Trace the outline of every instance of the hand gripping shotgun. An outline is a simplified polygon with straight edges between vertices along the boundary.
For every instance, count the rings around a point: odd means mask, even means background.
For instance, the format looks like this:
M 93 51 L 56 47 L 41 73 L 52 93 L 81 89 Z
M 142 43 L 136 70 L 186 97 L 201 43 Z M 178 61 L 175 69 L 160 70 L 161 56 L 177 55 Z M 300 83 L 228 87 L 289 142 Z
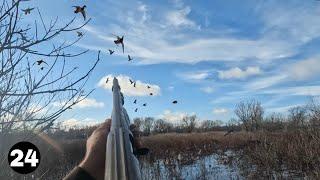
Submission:
M 133 136 L 131 132 L 129 127 L 130 121 L 127 113 L 124 107 L 123 108 L 124 100 L 123 96 L 120 91 L 120 87 L 116 78 L 113 78 L 113 85 L 112 89 L 113 93 L 113 107 L 111 119 L 112 119 L 110 131 L 107 138 L 106 149 L 105 176 L 105 180 L 140 180 L 141 178 L 140 170 L 139 166 L 139 162 L 134 153 L 133 140 Z

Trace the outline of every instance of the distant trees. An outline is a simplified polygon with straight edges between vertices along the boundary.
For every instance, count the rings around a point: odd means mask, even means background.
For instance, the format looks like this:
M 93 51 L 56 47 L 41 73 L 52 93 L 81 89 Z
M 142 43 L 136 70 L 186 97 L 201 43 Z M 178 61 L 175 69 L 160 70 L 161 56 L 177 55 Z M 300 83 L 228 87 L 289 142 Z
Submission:
M 165 121 L 166 120 L 160 119 L 158 119 L 154 121 L 154 126 L 153 131 L 156 133 L 165 133 L 170 132 L 173 128 L 173 124 Z
M 185 116 L 183 117 L 179 120 L 174 123 L 164 119 L 156 119 L 152 117 L 141 118 L 137 118 L 133 119 L 133 122 L 136 128 L 140 130 L 142 133 L 142 135 L 147 136 L 151 134 L 165 133 L 172 132 L 181 133 L 202 132 L 218 130 L 227 130 L 231 128 L 229 127 L 222 124 L 224 123 L 220 120 L 205 120 L 201 121 L 197 119 L 198 118 L 194 115 L 190 116 Z
M 313 97 L 310 103 L 304 106 L 298 106 L 290 108 L 286 114 L 276 113 L 272 113 L 263 118 L 264 111 L 263 106 L 262 108 L 261 103 L 255 100 L 243 101 L 238 104 L 235 109 L 235 113 L 237 117 L 238 122 L 242 125 L 243 129 L 247 131 L 256 131 L 260 129 L 271 131 L 275 131 L 300 130 L 304 129 L 309 130 L 314 129 L 318 130 L 320 127 L 320 109 L 319 98 Z
M 143 124 L 143 128 L 142 132 L 146 135 L 150 135 L 154 122 L 154 118 L 148 117 L 144 119 Z
M 150 135 L 150 134 L 153 129 L 154 124 L 155 120 L 155 119 L 151 117 L 146 117 L 148 118 L 136 118 L 133 120 L 135 125 L 136 125 L 137 129 L 138 129 L 145 135 Z
M 200 128 L 206 131 L 208 131 L 214 128 L 215 124 L 214 121 L 210 120 L 205 120 L 201 123 Z
M 182 118 L 174 123 L 164 119 L 156 119 L 152 117 L 140 118 L 135 118 L 133 121 L 135 127 L 141 131 L 141 135 L 147 136 L 151 134 L 166 133 L 174 132 L 177 133 L 204 132 L 211 131 L 240 131 L 241 128 L 247 131 L 259 131 L 257 130 L 273 132 L 288 131 L 293 131 L 315 133 L 319 133 L 319 117 L 320 107 L 319 102 L 313 101 L 306 106 L 299 106 L 289 109 L 288 114 L 278 113 L 271 113 L 263 117 L 264 111 L 259 101 L 253 100 L 241 102 L 236 107 L 235 111 L 237 118 L 232 118 L 226 123 L 219 120 L 199 120 L 195 115 L 182 117 Z M 75 130 L 71 130 L 75 137 L 80 137 L 85 136 L 89 133 L 82 133 L 87 129 L 82 129 L 81 131 Z M 60 134 L 64 134 L 62 131 Z
M 222 129 L 220 128 L 223 124 L 224 123 L 220 120 L 203 120 L 200 125 L 199 129 L 203 131 L 210 131 Z
M 182 118 L 174 123 L 164 119 L 156 119 L 151 117 L 134 119 L 134 123 L 143 133 L 143 135 L 148 135 L 152 134 L 173 132 L 180 133 L 202 132 L 213 131 L 230 131 L 228 130 L 238 131 L 242 130 L 253 132 L 260 130 L 270 131 L 285 131 L 290 130 L 305 129 L 309 130 L 310 128 L 318 130 L 320 127 L 320 103 L 314 99 L 306 106 L 299 106 L 289 109 L 287 113 L 271 113 L 264 116 L 264 109 L 259 101 L 253 99 L 249 100 L 243 101 L 236 105 L 235 111 L 236 118 L 231 118 L 227 123 L 219 120 L 199 120 L 195 115 L 182 117 Z
M 184 116 L 182 119 L 183 126 L 187 131 L 188 133 L 192 132 L 195 128 L 196 124 L 196 116 L 194 115 L 190 116 Z
M 320 125 L 320 102 L 315 100 L 317 99 L 315 98 L 313 98 L 309 104 L 308 103 L 307 107 L 309 111 L 308 116 L 309 114 L 310 121 L 310 125 L 313 127 L 318 127 L 319 129 Z
M 295 107 L 294 107 L 290 109 L 289 110 L 289 115 L 288 117 L 291 122 L 290 125 L 294 127 L 293 128 L 301 127 L 305 125 L 307 120 L 307 112 L 305 107 L 297 106 Z
M 264 118 L 264 120 L 262 124 L 262 129 L 269 131 L 277 131 L 284 130 L 286 128 L 286 124 L 285 124 L 286 119 L 284 115 L 280 113 L 273 113 Z
M 243 101 L 238 104 L 237 105 L 235 111 L 234 111 L 239 120 L 242 124 L 243 125 L 245 130 L 248 131 L 255 131 L 259 129 L 262 121 L 263 119 L 264 110 L 263 109 L 260 102 L 256 100 L 250 100 L 248 101 Z

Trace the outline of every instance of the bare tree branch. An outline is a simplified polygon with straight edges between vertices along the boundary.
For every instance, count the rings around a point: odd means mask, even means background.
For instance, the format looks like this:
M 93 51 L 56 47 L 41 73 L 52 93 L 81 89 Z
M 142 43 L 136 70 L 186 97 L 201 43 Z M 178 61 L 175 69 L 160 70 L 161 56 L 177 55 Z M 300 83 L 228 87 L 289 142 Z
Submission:
M 90 19 L 79 25 L 75 25 L 75 18 L 71 19 L 64 25 L 59 25 L 59 18 L 57 17 L 48 23 L 43 19 L 40 8 L 36 8 L 38 12 L 32 15 L 35 17 L 34 23 L 25 25 L 23 16 L 20 12 L 19 6 L 22 0 L 11 0 L 3 2 L 0 6 L 0 76 L 0 134 L 5 134 L 16 129 L 26 129 L 43 131 L 51 127 L 54 122 L 66 111 L 87 97 L 93 90 L 85 94 L 85 85 L 92 72 L 100 60 L 100 51 L 97 58 L 89 68 L 78 78 L 79 68 L 70 66 L 68 62 L 69 58 L 76 58 L 89 50 L 82 50 L 79 52 L 71 53 L 67 50 L 72 47 L 81 40 L 82 37 L 78 37 L 73 40 L 57 43 L 56 39 L 67 33 L 72 33 L 82 28 L 90 22 Z M 49 66 L 35 65 L 36 59 L 45 59 Z M 60 106 L 54 106 L 54 102 L 65 102 Z M 47 52 L 43 50 L 47 48 Z M 73 75 L 77 72 L 77 76 Z

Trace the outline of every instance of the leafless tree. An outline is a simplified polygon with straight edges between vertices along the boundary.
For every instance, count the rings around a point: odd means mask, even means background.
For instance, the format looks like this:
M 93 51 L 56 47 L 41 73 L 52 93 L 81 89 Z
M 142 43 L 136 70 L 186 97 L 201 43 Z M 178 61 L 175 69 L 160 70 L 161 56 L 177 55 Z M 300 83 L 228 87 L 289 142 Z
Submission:
M 241 102 L 236 106 L 235 113 L 239 120 L 243 125 L 246 131 L 255 131 L 260 128 L 259 127 L 263 119 L 263 115 L 264 111 L 262 105 L 261 107 L 261 103 L 256 100 L 250 100 L 248 101 L 243 101 Z
M 306 125 L 307 117 L 307 112 L 305 107 L 297 106 L 298 107 L 294 107 L 290 109 L 289 110 L 289 120 L 294 128 L 302 127 L 302 126 Z
M 320 128 L 320 105 L 319 101 L 316 100 L 320 98 L 318 97 L 314 97 L 310 100 L 312 101 L 307 105 L 309 111 L 310 121 L 310 125 L 314 128 Z
M 236 118 L 233 118 L 229 119 L 227 123 L 227 127 L 230 129 L 235 129 L 235 127 L 239 126 L 239 122 Z
M 286 126 L 285 121 L 286 119 L 284 115 L 280 113 L 271 113 L 271 114 L 267 116 L 264 120 L 263 125 L 263 129 L 269 131 L 274 131 L 285 130 Z
M 200 128 L 202 131 L 208 131 L 213 130 L 211 129 L 215 126 L 213 121 L 211 120 L 206 120 L 202 121 Z
M 146 117 L 148 118 L 145 118 L 142 125 L 143 131 L 144 134 L 146 135 L 150 135 L 154 122 L 154 118 L 150 117 Z
M 88 96 L 92 91 L 85 92 L 84 88 L 89 76 L 99 61 L 99 53 L 97 60 L 93 61 L 92 65 L 84 71 L 80 71 L 77 67 L 71 66 L 69 58 L 75 59 L 88 51 L 82 51 L 75 53 L 69 53 L 71 48 L 82 38 L 75 33 L 87 24 L 89 20 L 80 24 L 77 23 L 76 18 L 71 19 L 66 24 L 62 25 L 58 17 L 49 22 L 45 22 L 39 9 L 35 8 L 31 13 L 34 20 L 32 23 L 23 21 L 27 15 L 23 14 L 20 7 L 21 3 L 30 3 L 33 1 L 13 0 L 3 0 L 0 6 L 0 68 L 0 135 L 5 134 L 17 129 L 28 129 L 42 131 L 51 127 L 61 114 Z M 73 41 L 68 40 L 59 43 L 59 38 L 63 35 L 75 36 Z M 43 63 L 39 65 L 35 62 L 38 60 L 44 60 L 47 64 Z
M 194 115 L 190 116 L 186 116 L 182 118 L 182 122 L 185 129 L 186 127 L 187 132 L 189 132 L 189 133 L 193 131 L 195 127 L 196 123 L 196 116 Z
M 202 131 L 210 131 L 214 129 L 215 128 L 219 127 L 224 123 L 220 120 L 205 120 L 201 122 L 200 129 Z
M 173 126 L 172 124 L 161 119 L 157 119 L 154 123 L 153 132 L 158 133 L 166 133 L 172 130 Z

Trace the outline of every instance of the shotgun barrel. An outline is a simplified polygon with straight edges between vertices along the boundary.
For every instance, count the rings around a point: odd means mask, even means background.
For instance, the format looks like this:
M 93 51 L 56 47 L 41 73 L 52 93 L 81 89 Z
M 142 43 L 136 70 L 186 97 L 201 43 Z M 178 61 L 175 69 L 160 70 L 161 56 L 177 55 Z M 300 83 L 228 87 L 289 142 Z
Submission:
M 112 119 L 110 131 L 107 138 L 106 148 L 105 175 L 105 180 L 140 180 L 141 178 L 140 170 L 139 165 L 139 161 L 133 153 L 133 149 L 131 140 L 132 134 L 129 127 L 130 121 L 127 113 L 124 107 L 123 108 L 124 100 L 123 96 L 120 91 L 120 87 L 117 79 L 115 77 L 113 80 L 113 85 L 112 89 L 113 93 L 113 107 L 111 119 Z

